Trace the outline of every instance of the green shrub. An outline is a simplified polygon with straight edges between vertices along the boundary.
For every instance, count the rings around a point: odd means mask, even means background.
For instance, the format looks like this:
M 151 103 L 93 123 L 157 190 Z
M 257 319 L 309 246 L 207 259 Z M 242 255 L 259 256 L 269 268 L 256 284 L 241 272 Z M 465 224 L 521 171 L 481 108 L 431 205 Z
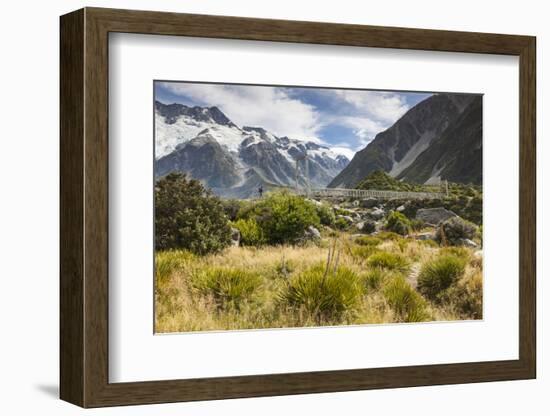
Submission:
M 239 212 L 246 206 L 246 202 L 241 200 L 235 199 L 221 199 L 222 206 L 225 214 L 230 221 L 234 221 L 237 220 Z
M 465 259 L 449 254 L 438 256 L 433 260 L 426 262 L 421 269 L 418 278 L 418 290 L 428 298 L 434 301 L 439 301 L 439 295 L 445 290 L 457 282 L 460 277 L 464 274 L 466 263 Z
M 231 240 L 231 230 L 220 200 L 203 187 L 199 181 L 192 179 L 187 179 L 185 175 L 177 173 L 171 173 L 155 182 L 155 245 L 157 250 L 175 249 L 186 249 L 197 254 L 205 254 L 219 251 L 228 246 Z
M 321 224 L 327 226 L 333 226 L 336 219 L 336 217 L 332 208 L 332 207 L 322 203 L 323 204 L 316 205 L 316 212 Z
M 368 259 L 367 265 L 373 268 L 380 268 L 404 272 L 408 270 L 409 264 L 406 258 L 400 254 L 382 251 L 380 251 L 371 255 Z
M 308 226 L 319 227 L 320 221 L 316 211 L 316 206 L 302 197 L 286 192 L 280 192 L 276 193 L 272 193 L 252 206 L 245 209 L 239 212 L 239 218 L 253 218 L 262 230 L 268 244 L 283 244 L 287 243 L 294 244 L 300 241 L 303 237 Z
M 349 229 L 350 225 L 350 224 L 346 219 L 342 217 L 339 217 L 335 219 L 334 226 L 338 229 L 343 231 Z
M 382 170 L 378 170 L 371 173 L 356 186 L 357 189 L 389 190 L 392 191 L 416 191 L 420 190 L 421 186 L 397 180 Z
M 240 308 L 243 302 L 249 300 L 260 287 L 262 282 L 261 278 L 257 273 L 245 270 L 219 267 L 213 268 L 205 268 L 197 272 L 192 275 L 192 285 L 196 289 L 203 295 L 210 296 L 216 301 L 219 307 L 227 307 Z
M 373 236 L 360 236 L 355 239 L 354 242 L 359 245 L 366 246 L 375 246 L 379 245 L 382 241 L 381 239 Z
M 427 303 L 406 281 L 403 276 L 395 276 L 387 283 L 383 289 L 383 293 L 386 300 L 397 316 L 398 321 L 407 322 L 419 322 L 426 321 L 431 319 L 430 315 L 427 309 Z
M 243 200 L 245 201 L 241 201 L 240 208 L 236 216 L 236 220 L 241 219 L 248 219 L 254 216 L 254 211 L 257 206 L 258 202 L 257 200 Z
M 258 224 L 255 219 L 251 218 L 247 219 L 240 219 L 233 223 L 232 225 L 239 230 L 241 237 L 241 244 L 244 246 L 260 246 L 264 244 L 266 240 L 263 231 Z
M 335 270 L 327 270 L 325 263 L 320 263 L 291 278 L 282 293 L 281 298 L 287 305 L 304 310 L 319 322 L 324 321 L 340 321 L 346 314 L 354 312 L 359 304 L 364 290 L 356 273 L 346 267 L 340 267 Z
M 361 229 L 358 229 L 359 232 L 366 234 L 371 234 L 375 232 L 376 230 L 376 222 L 372 220 L 368 219 L 364 220 L 362 224 L 363 224 Z
M 460 245 L 460 239 L 470 239 L 474 238 L 477 232 L 477 228 L 474 224 L 462 219 L 459 217 L 452 217 L 440 224 L 436 233 L 436 239 L 440 244 L 445 245 L 449 244 L 454 245 Z
M 336 207 L 332 209 L 334 210 L 335 215 L 351 216 L 355 213 L 352 211 L 344 208 Z
M 408 235 L 411 231 L 411 222 L 406 216 L 401 213 L 396 211 L 393 211 L 388 214 L 385 224 L 385 229 L 389 231 L 394 232 L 400 235 Z

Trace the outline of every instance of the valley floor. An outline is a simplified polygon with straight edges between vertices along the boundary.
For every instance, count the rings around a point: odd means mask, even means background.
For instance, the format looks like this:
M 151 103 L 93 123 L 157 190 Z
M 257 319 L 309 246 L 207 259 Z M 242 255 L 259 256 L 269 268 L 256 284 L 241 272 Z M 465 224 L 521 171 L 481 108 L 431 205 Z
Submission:
M 231 247 L 220 253 L 199 257 L 184 251 L 159 251 L 156 256 L 155 329 L 156 333 L 197 331 L 346 325 L 351 324 L 373 324 L 407 322 L 482 319 L 482 252 L 477 249 L 439 246 L 432 241 L 420 241 L 411 236 L 405 238 L 392 233 L 383 232 L 376 236 L 356 236 L 344 232 L 323 236 L 320 242 L 303 246 Z

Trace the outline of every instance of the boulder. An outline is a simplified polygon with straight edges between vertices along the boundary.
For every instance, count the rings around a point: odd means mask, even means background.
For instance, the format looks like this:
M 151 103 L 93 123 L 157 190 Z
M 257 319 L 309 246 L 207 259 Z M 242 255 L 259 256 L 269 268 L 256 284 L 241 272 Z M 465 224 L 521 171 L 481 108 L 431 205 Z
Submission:
M 361 211 L 356 211 L 356 213 L 360 218 L 359 221 L 371 218 L 368 211 L 359 210 Z
M 309 240 L 317 240 L 315 241 L 321 240 L 321 234 L 319 230 L 315 227 L 310 225 L 306 229 L 304 233 L 304 239 Z
M 371 211 L 369 215 L 375 219 L 380 219 L 384 217 L 385 215 L 385 211 L 382 209 L 378 207 Z
M 472 243 L 475 244 L 471 239 L 476 235 L 477 228 L 474 224 L 464 220 L 461 217 L 455 216 L 444 221 L 437 227 L 436 234 L 436 240 L 441 243 L 455 245 L 468 245 Z
M 364 208 L 372 208 L 376 206 L 378 202 L 377 199 L 370 197 L 368 198 L 362 199 L 360 202 L 360 206 Z
M 237 229 L 232 227 L 231 230 L 231 245 L 237 247 L 240 245 L 241 235 L 240 231 Z
M 442 207 L 435 208 L 426 208 L 418 209 L 416 215 L 416 219 L 424 222 L 431 225 L 436 225 L 451 218 L 458 217 L 455 213 Z
M 395 209 L 397 210 L 395 211 L 399 212 L 403 212 L 405 210 L 405 206 L 403 205 L 401 205 Z

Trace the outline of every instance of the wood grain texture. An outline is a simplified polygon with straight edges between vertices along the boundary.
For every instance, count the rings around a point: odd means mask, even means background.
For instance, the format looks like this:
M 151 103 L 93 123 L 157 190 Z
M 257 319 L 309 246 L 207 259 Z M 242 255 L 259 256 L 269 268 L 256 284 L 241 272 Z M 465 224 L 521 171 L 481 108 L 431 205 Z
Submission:
M 60 167 L 60 397 L 75 404 L 84 405 L 83 379 L 85 372 L 83 357 L 84 342 L 84 324 L 83 256 L 84 252 L 83 205 L 84 187 L 83 181 L 84 161 L 83 154 L 84 120 L 83 108 L 84 104 L 84 11 L 78 11 L 61 19 L 60 26 L 61 35 L 60 40 Z
M 81 406 L 89 407 L 313 393 L 534 378 L 536 374 L 535 293 L 535 201 L 535 41 L 534 37 L 334 24 L 106 9 L 88 8 L 61 17 L 61 346 L 61 398 Z M 520 339 L 519 360 L 352 370 L 126 383 L 109 383 L 108 375 L 108 46 L 108 32 L 115 32 L 338 45 L 515 55 L 520 57 L 520 241 Z
M 84 360 L 86 365 L 85 382 L 85 407 L 97 401 L 108 379 L 108 199 L 108 32 L 101 28 L 101 23 L 86 11 L 85 31 L 85 49 L 84 54 L 86 65 L 84 69 L 85 89 L 85 102 L 84 155 L 85 165 L 84 182 L 86 190 L 84 200 L 85 255 L 84 260 L 85 316 L 84 329 L 86 336 Z
M 520 282 L 519 295 L 520 315 L 519 319 L 520 359 L 528 369 L 532 378 L 536 378 L 536 41 L 533 37 L 520 54 L 520 101 L 519 105 L 520 121 L 519 142 L 520 164 L 520 186 L 519 226 L 520 246 L 519 272 Z

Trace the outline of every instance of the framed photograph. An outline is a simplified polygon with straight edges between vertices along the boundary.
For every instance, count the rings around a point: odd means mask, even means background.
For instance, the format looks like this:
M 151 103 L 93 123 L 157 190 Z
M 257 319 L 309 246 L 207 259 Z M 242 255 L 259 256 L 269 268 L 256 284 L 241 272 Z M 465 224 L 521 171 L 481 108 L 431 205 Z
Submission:
M 61 399 L 85 407 L 92 407 L 526 379 L 536 378 L 535 287 L 536 208 L 535 175 L 535 37 L 91 8 L 61 16 L 61 352 Z

